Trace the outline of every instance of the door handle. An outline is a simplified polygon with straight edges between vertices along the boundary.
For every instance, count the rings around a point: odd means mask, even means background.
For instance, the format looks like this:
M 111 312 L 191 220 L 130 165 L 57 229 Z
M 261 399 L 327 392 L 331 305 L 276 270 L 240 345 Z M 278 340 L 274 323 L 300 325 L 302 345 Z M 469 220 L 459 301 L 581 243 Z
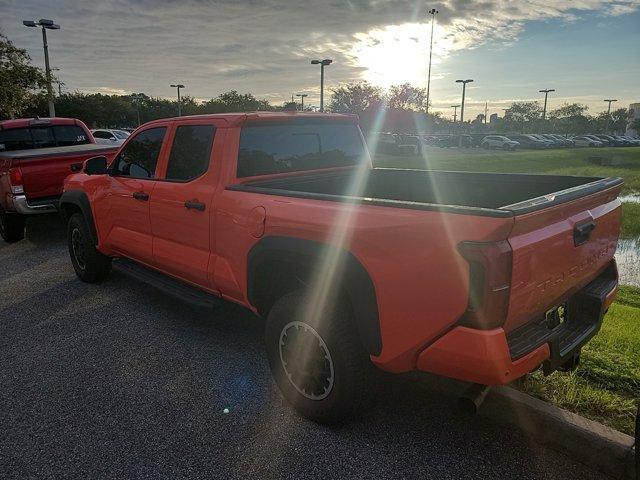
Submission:
M 147 201 L 149 200 L 149 196 L 147 193 L 143 192 L 134 192 L 133 195 L 132 195 L 134 199 L 142 201 Z
M 189 201 L 185 201 L 184 206 L 188 209 L 194 209 L 200 211 L 205 211 L 206 207 L 204 203 L 199 202 L 195 200 L 191 200 Z

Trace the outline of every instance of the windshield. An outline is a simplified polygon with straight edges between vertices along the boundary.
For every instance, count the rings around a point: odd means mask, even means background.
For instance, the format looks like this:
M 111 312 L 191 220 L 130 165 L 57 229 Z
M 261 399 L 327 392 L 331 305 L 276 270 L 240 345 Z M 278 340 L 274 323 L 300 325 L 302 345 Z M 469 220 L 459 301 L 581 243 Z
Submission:
M 241 133 L 237 172 L 238 177 L 245 177 L 335 167 L 353 166 L 369 158 L 358 126 L 352 122 L 321 119 L 297 119 L 292 122 L 285 122 L 276 124 L 263 122 L 245 126 Z

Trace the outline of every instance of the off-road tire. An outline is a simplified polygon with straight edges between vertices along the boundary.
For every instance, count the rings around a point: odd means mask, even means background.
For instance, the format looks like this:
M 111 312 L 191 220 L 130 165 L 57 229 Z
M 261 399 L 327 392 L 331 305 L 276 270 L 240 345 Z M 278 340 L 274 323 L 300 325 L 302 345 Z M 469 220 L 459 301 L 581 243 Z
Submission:
M 272 373 L 280 390 L 287 401 L 303 416 L 319 423 L 330 424 L 341 422 L 354 416 L 360 411 L 370 389 L 375 369 L 361 343 L 349 307 L 344 303 L 322 306 L 316 322 L 306 310 L 311 303 L 311 295 L 302 289 L 288 294 L 279 299 L 271 309 L 267 319 L 265 338 L 267 354 Z M 312 400 L 299 391 L 287 374 L 284 364 L 295 366 L 292 362 L 287 363 L 282 359 L 281 339 L 286 342 L 287 335 L 281 336 L 292 323 L 297 325 L 301 323 L 311 327 L 320 337 L 328 350 L 333 368 L 333 383 L 325 398 Z
M 69 219 L 67 231 L 69 252 L 74 269 L 78 277 L 83 281 L 89 283 L 96 283 L 101 281 L 108 276 L 111 270 L 111 259 L 98 251 L 95 247 L 89 227 L 83 215 L 79 213 L 75 213 Z

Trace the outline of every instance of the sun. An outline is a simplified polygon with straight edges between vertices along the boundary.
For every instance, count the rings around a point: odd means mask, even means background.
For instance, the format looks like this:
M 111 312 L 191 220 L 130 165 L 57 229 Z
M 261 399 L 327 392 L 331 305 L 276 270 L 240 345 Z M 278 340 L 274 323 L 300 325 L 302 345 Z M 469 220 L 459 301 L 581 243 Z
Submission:
M 408 23 L 400 25 L 390 25 L 380 29 L 374 29 L 365 33 L 355 34 L 356 42 L 349 53 L 354 59 L 356 66 L 363 68 L 363 79 L 375 85 L 385 88 L 396 84 L 410 83 L 416 86 L 425 86 L 427 79 L 427 71 L 429 48 L 430 25 L 417 23 Z M 452 48 L 452 39 L 443 27 L 436 25 L 434 31 L 434 47 L 432 63 L 432 68 L 440 62 Z

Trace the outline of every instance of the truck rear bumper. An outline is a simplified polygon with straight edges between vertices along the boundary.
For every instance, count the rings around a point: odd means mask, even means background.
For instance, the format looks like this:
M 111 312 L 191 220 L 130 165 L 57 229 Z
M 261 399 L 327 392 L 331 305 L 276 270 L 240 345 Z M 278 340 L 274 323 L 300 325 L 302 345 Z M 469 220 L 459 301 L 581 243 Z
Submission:
M 9 198 L 9 207 L 13 206 L 13 210 L 17 213 L 25 215 L 41 214 L 46 213 L 53 213 L 57 212 L 56 202 L 49 199 L 41 201 L 35 201 L 30 203 L 27 199 L 25 195 L 11 195 Z
M 618 284 L 615 263 L 612 263 L 604 272 L 566 302 L 567 316 L 565 321 L 552 327 L 548 325 L 547 318 L 535 319 L 515 331 L 507 333 L 501 328 L 481 330 L 460 326 L 454 328 L 422 352 L 418 357 L 417 369 L 470 382 L 491 385 L 506 384 L 534 370 L 542 364 L 546 374 L 555 371 L 579 355 L 581 349 L 600 329 L 604 315 L 615 296 Z

